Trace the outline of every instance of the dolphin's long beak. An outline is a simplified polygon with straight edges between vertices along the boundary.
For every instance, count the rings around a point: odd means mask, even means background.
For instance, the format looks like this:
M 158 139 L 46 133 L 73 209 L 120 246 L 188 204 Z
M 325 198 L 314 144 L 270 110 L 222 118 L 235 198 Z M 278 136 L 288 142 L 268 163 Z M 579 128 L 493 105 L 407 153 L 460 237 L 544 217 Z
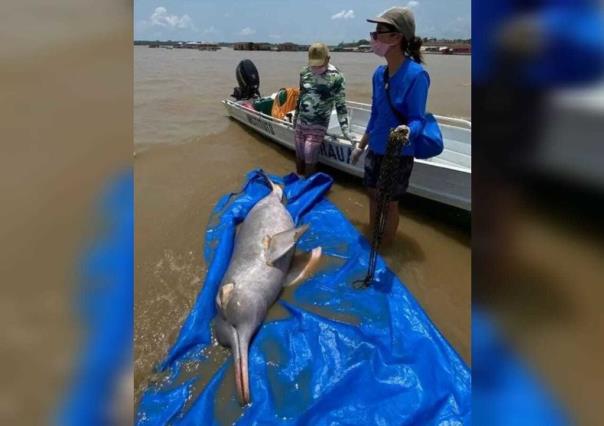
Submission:
M 235 330 L 235 345 L 233 349 L 234 362 L 235 366 L 235 378 L 238 397 L 241 405 L 246 405 L 250 403 L 249 381 L 248 366 L 248 361 L 249 339 L 245 333 L 241 333 Z

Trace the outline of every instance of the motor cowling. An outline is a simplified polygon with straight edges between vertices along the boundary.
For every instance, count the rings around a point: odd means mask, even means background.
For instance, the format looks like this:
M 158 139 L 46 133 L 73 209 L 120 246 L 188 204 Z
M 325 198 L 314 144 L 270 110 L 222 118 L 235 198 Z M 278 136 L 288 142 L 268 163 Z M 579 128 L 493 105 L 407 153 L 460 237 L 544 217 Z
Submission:
M 232 95 L 236 100 L 251 99 L 256 97 L 260 97 L 259 86 L 260 83 L 258 70 L 253 62 L 248 59 L 240 61 L 236 69 L 236 76 L 238 87 L 235 87 Z

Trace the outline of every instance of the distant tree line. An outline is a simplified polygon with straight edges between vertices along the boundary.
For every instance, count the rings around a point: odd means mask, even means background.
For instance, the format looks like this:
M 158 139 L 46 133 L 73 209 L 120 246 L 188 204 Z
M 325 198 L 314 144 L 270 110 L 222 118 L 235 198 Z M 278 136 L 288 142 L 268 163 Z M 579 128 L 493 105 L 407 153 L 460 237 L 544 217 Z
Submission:
M 432 38 L 424 37 L 422 40 L 424 44 L 427 43 L 434 43 L 453 44 L 451 43 L 460 44 L 471 44 L 471 39 L 446 39 Z M 353 42 L 341 42 L 334 47 L 338 48 L 357 47 L 362 45 L 366 45 L 370 44 L 370 41 L 365 39 L 361 39 Z
M 356 47 L 363 45 L 369 45 L 371 41 L 364 39 L 360 39 L 362 40 L 357 40 L 359 41 L 344 43 L 346 42 L 341 42 L 337 45 L 336 46 L 337 48 Z
M 428 43 L 432 44 L 436 44 L 440 43 L 445 44 L 471 44 L 471 39 L 444 39 L 423 37 L 425 38 L 422 39 L 424 44 Z M 166 41 L 153 40 L 135 40 L 133 45 L 148 45 L 152 44 L 157 45 L 173 45 L 178 43 L 181 41 L 174 41 L 170 40 Z M 335 47 L 339 49 L 344 48 L 356 47 L 364 45 L 369 45 L 370 41 L 366 39 L 362 39 L 352 42 L 341 42 L 337 45 Z M 222 47 L 232 47 L 234 43 L 221 42 L 216 44 Z
M 449 44 L 453 43 L 458 44 L 471 44 L 471 38 L 467 39 L 453 39 L 431 38 L 425 37 L 422 39 L 423 43 L 444 43 Z
M 173 45 L 177 43 L 179 42 L 177 41 L 171 41 L 173 40 L 164 41 L 154 40 L 156 41 L 144 40 L 135 40 L 134 43 L 135 46 L 142 45 Z

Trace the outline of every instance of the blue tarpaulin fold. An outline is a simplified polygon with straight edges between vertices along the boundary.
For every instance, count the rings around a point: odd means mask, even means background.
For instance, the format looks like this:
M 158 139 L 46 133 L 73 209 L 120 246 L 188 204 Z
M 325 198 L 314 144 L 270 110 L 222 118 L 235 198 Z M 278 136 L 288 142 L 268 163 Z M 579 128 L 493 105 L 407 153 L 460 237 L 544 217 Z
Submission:
M 64 426 L 81 425 L 93 426 L 111 424 L 111 404 L 115 402 L 115 390 L 123 374 L 127 372 L 132 357 L 134 261 L 134 213 L 134 181 L 132 169 L 128 169 L 111 178 L 102 192 L 96 199 L 95 215 L 102 225 L 96 233 L 93 240 L 85 248 L 77 263 L 78 284 L 75 295 L 77 319 L 82 329 L 82 338 L 75 356 L 75 365 L 68 387 L 53 418 L 53 424 Z
M 472 336 L 473 382 L 473 420 L 477 425 L 487 424 L 495 426 L 530 426 L 535 425 L 564 426 L 572 424 L 565 409 L 541 381 L 538 376 L 513 350 L 509 343 L 504 340 L 503 333 L 485 308 L 475 304 L 472 308 Z
M 252 404 L 244 409 L 239 408 L 236 398 L 231 358 L 210 372 L 182 378 L 184 366 L 192 361 L 199 364 L 212 363 L 205 351 L 212 345 L 211 322 L 215 314 L 215 295 L 230 261 L 236 228 L 256 202 L 271 190 L 259 169 L 249 173 L 241 193 L 225 195 L 216 205 L 207 229 L 204 255 L 209 269 L 203 288 L 168 355 L 157 368 L 168 376 L 149 386 L 142 395 L 137 412 L 137 425 L 212 425 L 216 424 L 259 425 L 273 424 L 294 425 L 383 425 L 424 424 L 445 425 L 470 424 L 471 402 L 471 377 L 468 367 L 438 331 L 411 294 L 379 257 L 376 285 L 364 290 L 353 289 L 352 282 L 365 276 L 370 248 L 368 243 L 338 209 L 325 196 L 334 181 L 327 174 L 319 173 L 305 180 L 291 174 L 283 178 L 272 176 L 273 181 L 284 186 L 288 209 L 298 225 L 308 223 L 310 227 L 298 244 L 298 250 L 307 251 L 321 245 L 326 261 L 316 275 L 288 291 L 288 298 L 277 301 L 286 314 L 283 319 L 266 321 L 253 340 L 250 348 L 249 367 Z M 232 389 L 227 402 L 219 394 L 221 389 Z

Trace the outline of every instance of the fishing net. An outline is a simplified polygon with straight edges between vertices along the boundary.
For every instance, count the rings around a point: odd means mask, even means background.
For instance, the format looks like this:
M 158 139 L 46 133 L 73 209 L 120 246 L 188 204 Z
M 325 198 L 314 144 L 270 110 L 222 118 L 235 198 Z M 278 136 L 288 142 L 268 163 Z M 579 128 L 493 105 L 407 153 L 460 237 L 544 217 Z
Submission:
M 376 216 L 374 225 L 367 273 L 364 279 L 355 281 L 353 284 L 356 288 L 361 288 L 369 286 L 373 280 L 376 268 L 378 253 L 384 233 L 388 210 L 388 205 L 392 199 L 392 195 L 394 191 L 396 182 L 396 172 L 400 167 L 402 149 L 408 142 L 408 138 L 404 130 L 393 129 L 390 133 L 387 148 L 381 164 L 380 172 L 377 184 L 377 201 Z

